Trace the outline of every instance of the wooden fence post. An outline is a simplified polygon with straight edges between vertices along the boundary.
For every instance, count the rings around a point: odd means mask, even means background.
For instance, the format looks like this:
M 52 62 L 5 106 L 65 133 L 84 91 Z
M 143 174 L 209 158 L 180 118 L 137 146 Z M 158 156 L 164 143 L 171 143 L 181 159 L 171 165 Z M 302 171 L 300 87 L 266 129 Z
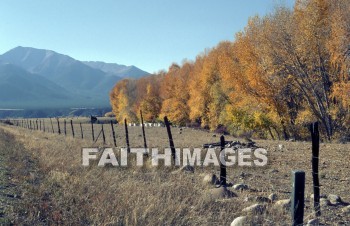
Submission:
M 319 172 L 318 168 L 319 164 L 319 133 L 318 122 L 316 122 L 311 124 L 310 129 L 312 141 L 312 175 L 313 179 L 314 199 L 314 209 L 316 217 L 321 216 L 320 201 L 320 191 L 319 176 L 318 172 Z
M 293 187 L 291 200 L 291 204 L 292 224 L 293 226 L 302 225 L 303 225 L 304 209 L 304 200 L 305 180 L 305 172 L 303 171 L 293 171 L 292 173 Z
M 30 120 L 30 130 L 32 130 L 32 120 Z
M 45 125 L 45 119 L 43 119 L 43 132 L 47 132 L 44 130 L 46 130 Z
M 221 148 L 220 155 L 220 185 L 225 187 L 227 186 L 226 177 L 227 179 L 226 172 L 226 165 L 221 162 L 221 159 L 225 160 L 225 139 L 223 135 L 220 138 L 220 144 Z
M 70 121 L 72 132 L 72 136 L 74 139 L 75 136 L 74 131 L 73 122 L 71 119 Z
M 128 129 L 127 124 L 127 120 L 125 117 L 124 121 L 125 129 L 126 142 L 127 148 L 127 152 L 130 153 L 130 146 L 129 142 Z
M 59 118 L 56 118 L 57 122 L 58 132 L 58 134 L 61 134 L 61 131 L 59 122 Z
M 113 121 L 112 120 L 110 121 L 112 132 L 112 134 L 115 148 L 117 146 L 116 142 L 115 131 L 113 125 Z
M 38 119 L 36 119 L 36 130 L 39 130 L 38 121 Z
M 82 140 L 84 136 L 83 135 L 83 131 L 81 122 L 80 123 L 81 136 L 81 138 Z
M 39 129 L 41 132 L 42 128 L 42 122 L 43 121 L 39 120 L 39 123 L 40 127 Z
M 54 129 L 51 117 L 50 120 L 52 129 L 52 133 L 54 133 Z
M 106 142 L 104 130 L 103 123 L 101 125 L 102 136 L 103 140 L 103 144 L 107 143 Z
M 92 120 L 91 119 L 91 124 L 92 136 L 92 140 L 95 141 L 94 130 L 94 128 Z
M 140 110 L 141 122 L 142 131 L 144 144 L 144 148 L 147 149 L 146 137 L 145 133 L 144 124 L 142 112 L 142 110 Z
M 67 135 L 66 126 L 66 120 L 64 118 L 64 131 L 65 137 Z
M 164 118 L 164 122 L 166 126 L 169 140 L 169 144 L 171 149 L 172 156 L 173 158 L 174 164 L 176 163 L 176 159 L 175 148 L 172 136 L 169 120 L 168 119 L 166 115 Z

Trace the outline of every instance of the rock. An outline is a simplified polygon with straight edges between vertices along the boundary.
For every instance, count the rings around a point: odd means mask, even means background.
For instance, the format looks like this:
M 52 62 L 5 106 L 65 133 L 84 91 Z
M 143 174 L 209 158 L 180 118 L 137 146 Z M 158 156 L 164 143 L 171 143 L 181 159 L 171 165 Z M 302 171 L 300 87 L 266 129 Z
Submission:
M 346 214 L 350 214 L 350 205 L 347 206 L 342 208 L 342 212 Z
M 208 174 L 206 175 L 205 175 L 203 179 L 203 183 L 207 185 L 213 185 L 217 183 L 218 181 L 218 179 L 216 175 L 214 174 Z
M 314 226 L 319 225 L 319 220 L 317 219 L 312 219 L 308 221 L 307 226 Z
M 268 203 L 272 201 L 269 199 L 269 198 L 261 196 L 258 196 L 255 198 L 257 202 L 262 203 Z
M 321 207 L 325 207 L 329 205 L 330 205 L 330 201 L 328 199 L 324 198 L 320 198 L 320 205 Z
M 277 198 L 277 194 L 273 193 L 268 196 L 268 197 L 272 203 L 273 202 L 276 201 L 278 197 Z
M 181 130 L 179 133 L 180 134 L 182 134 Z
M 342 201 L 340 197 L 336 195 L 332 194 L 329 194 L 327 197 L 329 201 L 332 205 L 337 205 L 342 203 Z
M 245 212 L 253 214 L 262 213 L 265 209 L 266 207 L 264 205 L 260 204 L 255 204 L 253 205 L 252 205 L 243 209 L 242 212 Z
M 314 194 L 311 194 L 310 196 L 310 200 L 313 201 L 314 199 Z M 327 195 L 322 194 L 321 193 L 320 198 L 327 198 Z
M 255 142 L 248 142 L 246 145 L 247 148 L 257 147 L 255 145 Z
M 279 150 L 281 150 L 285 147 L 284 146 L 283 144 L 279 144 L 278 147 Z
M 232 226 L 242 226 L 247 225 L 247 217 L 245 216 L 241 216 L 236 218 L 233 220 L 233 222 L 229 225 Z
M 189 165 L 184 165 L 186 166 L 181 167 L 179 170 L 191 173 L 194 173 L 194 167 Z
M 214 188 L 207 191 L 205 195 L 205 199 L 208 200 L 213 200 L 229 198 L 237 197 L 237 195 L 233 192 L 229 190 L 225 187 L 220 187 L 218 188 Z
M 233 141 L 230 143 L 231 147 L 238 145 L 240 145 L 242 144 L 238 141 Z
M 273 205 L 278 208 L 290 209 L 291 205 L 291 200 L 289 199 L 285 199 L 283 200 L 275 201 L 277 202 Z
M 251 202 L 256 201 L 256 198 L 247 196 L 244 198 L 245 203 L 246 202 Z
M 216 137 L 216 134 L 213 134 L 212 137 Z
M 237 184 L 233 185 L 233 188 L 236 190 L 241 190 L 239 191 L 248 190 L 249 189 L 248 185 L 244 184 Z

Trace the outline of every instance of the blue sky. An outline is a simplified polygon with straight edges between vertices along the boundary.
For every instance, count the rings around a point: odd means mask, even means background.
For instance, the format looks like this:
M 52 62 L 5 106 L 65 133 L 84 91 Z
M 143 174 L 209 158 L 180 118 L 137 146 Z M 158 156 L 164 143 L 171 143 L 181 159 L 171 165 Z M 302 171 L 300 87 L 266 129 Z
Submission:
M 95 60 L 128 65 L 135 65 L 151 73 L 163 69 L 167 69 L 172 62 L 181 63 L 183 59 L 194 60 L 196 56 L 207 48 L 215 47 L 221 40 L 234 40 L 234 34 L 243 29 L 247 22 L 248 18 L 257 14 L 262 15 L 272 11 L 275 4 L 293 5 L 294 0 L 251 0 L 247 1 L 231 0 L 132 0 L 0 0 L 0 55 L 17 46 L 22 46 L 49 49 L 68 55 L 79 60 Z

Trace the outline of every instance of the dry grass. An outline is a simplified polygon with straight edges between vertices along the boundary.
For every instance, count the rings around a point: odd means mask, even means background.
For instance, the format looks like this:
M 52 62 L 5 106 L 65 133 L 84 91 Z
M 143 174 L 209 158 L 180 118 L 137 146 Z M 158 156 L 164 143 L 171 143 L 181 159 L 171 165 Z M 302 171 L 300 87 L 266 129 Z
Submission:
M 207 198 L 206 194 L 209 188 L 202 184 L 203 175 L 210 173 L 218 173 L 218 168 L 212 167 L 207 168 L 197 167 L 194 174 L 183 173 L 171 174 L 172 168 L 153 168 L 148 165 L 142 168 L 132 167 L 125 168 L 115 167 L 100 168 L 95 165 L 87 168 L 81 166 L 81 147 L 91 147 L 92 142 L 89 138 L 81 140 L 78 134 L 75 139 L 68 136 L 29 130 L 7 126 L 0 126 L 8 133 L 13 134 L 15 138 L 14 143 L 24 144 L 22 150 L 18 150 L 17 156 L 27 155 L 36 162 L 36 169 L 19 177 L 18 180 L 23 181 L 22 201 L 17 210 L 18 215 L 17 222 L 31 224 L 113 225 L 183 225 L 229 225 L 235 217 L 242 215 L 242 209 L 255 203 L 250 201 L 245 201 L 245 197 L 267 196 L 273 192 L 278 195 L 279 199 L 288 198 L 291 187 L 291 170 L 301 169 L 307 172 L 306 194 L 312 194 L 311 166 L 310 161 L 311 153 L 310 143 L 267 141 L 258 141 L 258 145 L 269 150 L 269 166 L 262 169 L 233 167 L 228 169 L 229 182 L 247 184 L 256 191 L 250 191 L 238 192 L 238 197 L 230 199 L 218 200 L 212 200 Z M 350 157 L 349 145 L 335 144 L 321 144 L 321 194 L 327 194 L 331 193 L 339 195 L 346 201 L 350 201 L 348 190 L 350 171 L 348 161 Z M 174 143 L 178 147 L 200 147 L 203 143 L 218 142 L 219 137 L 213 137 L 211 133 L 189 129 L 184 129 L 181 134 L 179 128 L 173 128 Z M 250 217 L 253 225 L 290 225 L 290 213 L 270 206 L 264 214 Z M 148 146 L 161 148 L 167 146 L 166 128 L 146 128 Z M 324 210 L 320 222 L 331 225 L 335 223 L 344 222 L 349 218 L 341 213 L 339 207 L 331 206 Z M 141 147 L 143 143 L 140 127 L 129 127 L 131 147 Z M 117 126 L 118 146 L 125 146 L 123 126 Z M 306 203 L 305 216 L 306 221 L 312 218 L 311 204 L 308 199 Z M 107 135 L 108 146 L 112 145 L 112 137 Z M 284 144 L 282 150 L 278 150 L 278 144 Z M 100 139 L 96 146 L 103 146 Z M 21 162 L 17 162 L 15 166 L 20 168 Z M 89 131 L 88 124 L 83 131 Z M 226 140 L 235 140 L 232 136 Z M 241 177 L 242 171 L 246 175 Z

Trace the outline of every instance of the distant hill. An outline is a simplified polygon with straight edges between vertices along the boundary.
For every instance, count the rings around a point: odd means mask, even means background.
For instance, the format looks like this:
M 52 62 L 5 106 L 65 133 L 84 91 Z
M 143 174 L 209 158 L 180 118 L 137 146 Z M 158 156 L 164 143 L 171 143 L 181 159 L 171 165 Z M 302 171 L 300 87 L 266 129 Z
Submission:
M 102 62 L 88 63 L 76 60 L 71 57 L 50 50 L 38 49 L 27 47 L 17 47 L 0 56 L 1 69 L 0 74 L 1 82 L 0 80 L 1 94 L 8 93 L 0 98 L 0 108 L 6 106 L 19 107 L 29 106 L 34 108 L 36 107 L 58 105 L 56 106 L 77 107 L 109 107 L 109 93 L 116 82 L 125 77 L 137 77 L 149 74 L 134 66 L 127 67 L 127 66 L 115 64 L 107 64 Z
M 58 106 L 61 106 L 70 102 L 72 98 L 72 94 L 68 91 L 47 79 L 39 75 L 32 74 L 14 65 L 7 63 L 0 63 L 0 99 L 1 107 L 29 107 L 34 105 L 43 107 L 54 104 Z
M 121 65 L 114 63 L 107 63 L 99 61 L 84 61 L 85 64 L 93 68 L 95 68 L 105 72 L 111 75 L 120 76 L 118 77 L 127 78 L 134 78 L 136 79 L 145 76 L 149 75 L 149 73 L 138 68 L 134 66 L 129 66 Z

